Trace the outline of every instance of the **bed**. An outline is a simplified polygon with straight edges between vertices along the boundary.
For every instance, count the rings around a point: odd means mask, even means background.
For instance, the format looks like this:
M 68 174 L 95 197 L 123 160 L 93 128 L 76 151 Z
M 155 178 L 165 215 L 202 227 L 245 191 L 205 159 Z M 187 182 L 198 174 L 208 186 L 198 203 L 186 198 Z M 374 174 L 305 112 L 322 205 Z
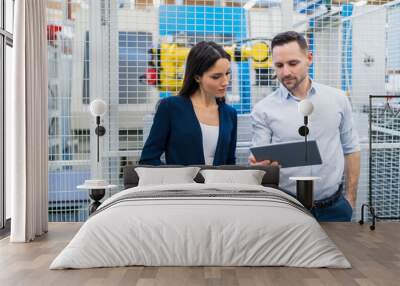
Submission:
M 164 183 L 140 186 L 137 166 L 126 166 L 124 172 L 124 184 L 126 189 L 107 199 L 99 208 L 84 224 L 72 240 L 50 265 L 50 269 L 109 267 L 137 265 L 152 266 L 273 266 L 351 268 L 350 264 L 343 254 L 330 239 L 310 213 L 295 199 L 279 189 L 279 167 L 260 167 L 220 166 L 221 167 L 200 166 L 201 171 L 196 174 L 193 183 Z M 207 170 L 237 170 L 232 182 L 216 182 L 204 178 Z M 259 185 L 234 182 L 249 170 L 259 170 L 263 172 Z M 213 178 L 222 179 L 218 172 Z M 155 175 L 148 176 L 154 181 Z M 167 182 L 170 178 L 163 178 Z M 144 170 L 149 172 L 150 168 Z

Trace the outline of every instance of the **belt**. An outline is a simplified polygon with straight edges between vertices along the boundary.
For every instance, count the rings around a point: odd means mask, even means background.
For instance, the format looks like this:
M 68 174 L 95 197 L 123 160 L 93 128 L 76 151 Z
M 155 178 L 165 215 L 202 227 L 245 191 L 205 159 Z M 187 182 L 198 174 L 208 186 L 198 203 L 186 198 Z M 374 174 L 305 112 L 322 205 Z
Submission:
M 327 198 L 320 200 L 318 200 L 314 201 L 314 207 L 317 208 L 326 208 L 331 206 L 338 201 L 341 195 L 342 195 L 343 185 L 344 184 L 340 184 L 337 191 L 331 196 Z

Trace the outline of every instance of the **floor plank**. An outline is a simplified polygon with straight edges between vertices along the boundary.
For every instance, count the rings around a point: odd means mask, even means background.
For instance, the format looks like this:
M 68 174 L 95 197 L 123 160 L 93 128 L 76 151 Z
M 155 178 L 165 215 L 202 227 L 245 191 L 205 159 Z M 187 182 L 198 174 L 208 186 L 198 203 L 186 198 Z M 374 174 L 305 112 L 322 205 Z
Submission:
M 178 286 L 183 285 L 206 286 L 224 285 L 235 286 L 296 285 L 312 286 L 327 285 L 383 286 L 400 285 L 398 274 L 400 270 L 400 224 L 393 222 L 379 222 L 375 231 L 370 231 L 368 225 L 361 226 L 354 223 L 327 223 L 321 224 L 330 237 L 343 252 L 352 264 L 353 269 L 315 269 L 280 267 L 128 267 L 50 271 L 48 267 L 57 254 L 61 251 L 80 228 L 81 223 L 49 223 L 49 233 L 31 243 L 9 243 L 8 238 L 0 240 L 0 285 L 4 286 L 11 285 L 68 285 L 125 285 L 148 286 Z

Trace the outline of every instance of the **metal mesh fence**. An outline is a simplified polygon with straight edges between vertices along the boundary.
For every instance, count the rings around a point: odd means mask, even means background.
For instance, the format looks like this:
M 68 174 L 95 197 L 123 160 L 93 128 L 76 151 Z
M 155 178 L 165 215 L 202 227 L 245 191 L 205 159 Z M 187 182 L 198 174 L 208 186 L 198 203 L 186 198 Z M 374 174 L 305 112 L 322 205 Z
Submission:
M 371 96 L 370 113 L 370 141 L 371 145 L 370 156 L 370 192 L 368 204 L 375 208 L 375 215 L 379 218 L 395 218 L 400 219 L 400 125 L 400 97 Z

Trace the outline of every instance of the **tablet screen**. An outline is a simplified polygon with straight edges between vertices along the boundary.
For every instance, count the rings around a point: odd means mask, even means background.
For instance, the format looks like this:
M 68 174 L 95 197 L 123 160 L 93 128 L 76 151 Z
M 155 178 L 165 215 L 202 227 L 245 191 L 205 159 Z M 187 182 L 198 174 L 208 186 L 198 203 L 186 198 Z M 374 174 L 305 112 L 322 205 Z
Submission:
M 282 168 L 289 167 L 295 167 L 311 165 L 317 165 L 322 164 L 322 162 L 317 143 L 315 140 L 307 141 L 306 145 L 304 141 L 289 142 L 285 143 L 272 144 L 264 146 L 254 147 L 250 148 L 250 149 L 257 161 L 268 160 L 278 161 Z

